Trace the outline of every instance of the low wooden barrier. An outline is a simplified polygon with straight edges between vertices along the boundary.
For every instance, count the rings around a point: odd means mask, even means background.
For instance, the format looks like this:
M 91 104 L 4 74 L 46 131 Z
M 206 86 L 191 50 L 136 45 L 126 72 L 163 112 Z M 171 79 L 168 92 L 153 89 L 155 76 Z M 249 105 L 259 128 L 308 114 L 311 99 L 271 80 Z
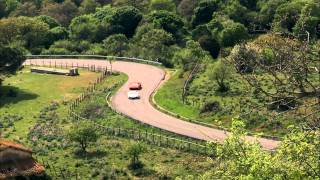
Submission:
M 72 68 L 67 70 L 63 69 L 50 68 L 44 67 L 32 67 L 30 68 L 31 72 L 37 73 L 50 74 L 62 75 L 73 76 L 79 75 L 78 70 L 77 68 Z

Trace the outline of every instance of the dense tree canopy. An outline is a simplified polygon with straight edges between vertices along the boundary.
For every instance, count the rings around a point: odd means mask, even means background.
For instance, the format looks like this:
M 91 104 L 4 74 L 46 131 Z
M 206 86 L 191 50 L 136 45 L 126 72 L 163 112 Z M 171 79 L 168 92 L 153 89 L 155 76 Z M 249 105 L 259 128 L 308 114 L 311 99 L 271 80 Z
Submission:
M 176 9 L 176 7 L 173 1 L 171 0 L 151 0 L 150 8 L 153 10 L 164 10 L 174 12 Z
M 98 26 L 97 25 L 97 20 L 89 15 L 82 15 L 84 16 L 79 16 L 73 19 L 70 25 L 70 37 L 74 39 L 81 40 L 86 40 L 93 41 L 95 40 Z
M 180 35 L 183 31 L 184 23 L 182 19 L 180 17 L 173 13 L 166 11 L 157 11 L 153 13 L 148 17 L 148 20 L 155 25 L 155 27 L 163 28 L 166 31 L 170 33 L 176 37 Z
M 204 0 L 200 2 L 198 6 L 195 10 L 194 15 L 192 19 L 192 24 L 193 26 L 197 26 L 197 25 L 209 22 L 212 18 L 212 13 L 218 9 L 218 1 L 214 0 Z
M 128 44 L 128 40 L 125 35 L 121 34 L 110 35 L 105 41 L 104 39 L 103 44 L 106 49 L 106 51 L 107 55 L 118 56 L 124 56 L 124 53 L 129 49 Z
M 125 29 L 124 34 L 128 37 L 132 37 L 134 34 L 135 30 L 142 18 L 142 16 L 141 12 L 137 9 L 133 7 L 127 6 L 119 8 L 118 8 L 113 15 L 110 20 L 110 23 L 113 25 L 117 25 L 123 27 L 124 31 Z
M 37 51 L 37 48 L 42 48 L 46 46 L 48 44 L 46 44 L 48 36 L 49 28 L 48 24 L 34 18 L 23 17 L 20 17 L 16 18 L 12 18 L 4 19 L 0 20 L 0 42 L 4 44 L 9 44 L 15 41 L 21 41 L 23 44 L 25 48 L 27 48 L 32 51 Z
M 24 62 L 25 58 L 22 52 L 19 48 L 14 48 L 0 44 L 0 85 L 4 78 L 9 75 L 14 73 L 19 69 L 23 62 Z

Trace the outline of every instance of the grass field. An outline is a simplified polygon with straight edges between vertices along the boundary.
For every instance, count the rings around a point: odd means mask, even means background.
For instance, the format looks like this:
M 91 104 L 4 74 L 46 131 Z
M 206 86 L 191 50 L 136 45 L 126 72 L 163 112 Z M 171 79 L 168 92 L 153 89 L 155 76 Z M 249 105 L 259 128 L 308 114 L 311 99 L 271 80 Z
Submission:
M 64 118 L 59 112 L 65 105 L 56 103 L 55 108 L 47 108 L 39 118 L 35 127 L 31 132 L 29 143 L 36 153 L 37 158 L 49 163 L 50 165 L 55 167 L 55 169 L 48 169 L 48 174 L 57 178 L 63 178 L 60 172 L 62 168 L 64 175 L 69 174 L 74 178 L 77 173 L 79 179 L 144 179 L 173 178 L 178 176 L 183 178 L 189 175 L 198 176 L 210 169 L 211 165 L 205 156 L 183 152 L 178 150 L 150 145 L 142 143 L 146 150 L 141 157 L 144 167 L 138 170 L 130 170 L 128 167 L 130 160 L 126 149 L 138 141 L 101 134 L 98 142 L 90 146 L 86 155 L 78 155 L 79 147 L 74 143 L 69 141 L 66 135 L 70 127 L 73 122 L 69 119 Z M 129 119 L 115 113 L 107 106 L 105 97 L 111 91 L 105 91 L 118 83 L 123 82 L 127 80 L 127 76 L 121 73 L 120 75 L 110 76 L 101 84 L 97 86 L 97 91 L 89 98 L 85 100 L 81 104 L 77 111 L 83 116 L 86 116 L 93 121 L 106 126 L 126 128 L 143 129 L 150 128 L 136 123 Z M 116 91 L 117 87 L 114 87 L 112 92 Z M 160 131 L 154 128 L 155 133 Z M 41 119 L 47 119 L 45 122 Z M 40 126 L 42 128 L 35 128 Z
M 15 115 L 21 117 L 22 119 L 14 123 L 14 127 L 6 128 L 3 133 L 3 136 L 10 139 L 15 139 L 21 141 L 25 141 L 29 128 L 33 126 L 39 113 L 39 111 L 53 101 L 61 103 L 67 102 L 81 93 L 83 89 L 87 87 L 89 83 L 94 81 L 99 74 L 86 71 L 80 71 L 80 76 L 71 77 L 67 76 L 63 76 L 31 73 L 28 68 L 24 68 L 15 75 L 8 78 L 3 82 L 3 86 L 0 86 L 2 95 L 0 99 L 0 116 Z M 14 90 L 15 97 L 8 97 L 8 93 L 10 90 Z M 61 113 L 65 112 L 65 109 L 61 108 Z
M 159 89 L 155 95 L 155 100 L 159 105 L 168 110 L 176 113 L 182 116 L 188 117 L 194 119 L 198 118 L 199 110 L 198 108 L 187 104 L 182 103 L 182 91 L 184 83 L 184 78 L 179 78 L 179 75 L 180 71 L 176 70 L 178 71 L 168 71 L 169 75 L 171 76 L 169 81 L 168 81 Z

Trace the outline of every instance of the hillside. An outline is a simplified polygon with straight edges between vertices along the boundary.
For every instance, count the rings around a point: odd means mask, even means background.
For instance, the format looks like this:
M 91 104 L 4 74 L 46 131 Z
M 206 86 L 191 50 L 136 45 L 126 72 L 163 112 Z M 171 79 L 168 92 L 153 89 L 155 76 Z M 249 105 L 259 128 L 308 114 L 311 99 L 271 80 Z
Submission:
M 0 0 L 0 138 L 8 139 L 22 143 L 33 149 L 36 157 L 47 163 L 47 175 L 56 178 L 67 178 L 65 174 L 81 179 L 155 179 L 176 179 L 319 179 L 320 171 L 320 125 L 320 0 L 25 0 Z M 127 75 L 112 71 L 111 67 L 115 57 L 133 57 L 161 63 L 168 79 L 149 99 L 162 115 L 169 114 L 177 119 L 220 130 L 231 133 L 223 143 L 202 141 L 188 136 L 188 132 L 183 135 L 138 123 L 127 117 L 114 111 L 105 100 L 116 94 L 128 79 Z M 110 56 L 102 64 L 109 68 L 109 72 L 93 72 L 89 67 L 81 66 L 79 77 L 67 77 L 29 73 L 29 66 L 22 66 L 28 55 L 49 55 L 52 59 L 66 55 L 93 55 Z M 242 137 L 247 135 L 273 139 L 281 142 L 275 152 L 265 151 L 259 143 L 248 143 Z M 149 132 L 152 136 L 140 139 L 129 133 L 122 135 L 116 131 L 123 128 L 127 132 Z M 180 143 L 172 145 L 163 143 L 162 136 Z M 197 148 L 192 150 L 191 146 L 206 148 L 204 154 Z M 105 130 L 98 129 L 96 124 L 109 127 Z M 75 65 L 65 63 L 62 69 Z M 131 75 L 128 81 L 139 81 Z M 154 136 L 161 138 L 155 143 Z M 107 74 L 107 79 L 98 79 Z M 64 175 L 55 171 L 66 171 Z M 95 90 L 89 90 L 94 83 Z M 187 129 L 190 135 L 194 129 Z M 144 76 L 150 76 L 146 71 Z

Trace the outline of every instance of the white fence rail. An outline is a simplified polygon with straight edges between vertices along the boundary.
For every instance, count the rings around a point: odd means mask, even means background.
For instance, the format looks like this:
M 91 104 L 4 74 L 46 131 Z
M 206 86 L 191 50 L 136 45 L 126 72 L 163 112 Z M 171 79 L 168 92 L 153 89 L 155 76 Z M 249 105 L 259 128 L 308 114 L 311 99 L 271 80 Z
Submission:
M 142 63 L 162 66 L 162 63 L 156 61 L 141 59 L 142 58 L 128 57 L 109 56 L 95 55 L 26 55 L 27 59 L 33 59 L 50 58 L 54 59 L 71 58 L 84 59 L 88 58 L 89 59 L 106 60 L 115 59 L 113 60 L 125 61 Z

